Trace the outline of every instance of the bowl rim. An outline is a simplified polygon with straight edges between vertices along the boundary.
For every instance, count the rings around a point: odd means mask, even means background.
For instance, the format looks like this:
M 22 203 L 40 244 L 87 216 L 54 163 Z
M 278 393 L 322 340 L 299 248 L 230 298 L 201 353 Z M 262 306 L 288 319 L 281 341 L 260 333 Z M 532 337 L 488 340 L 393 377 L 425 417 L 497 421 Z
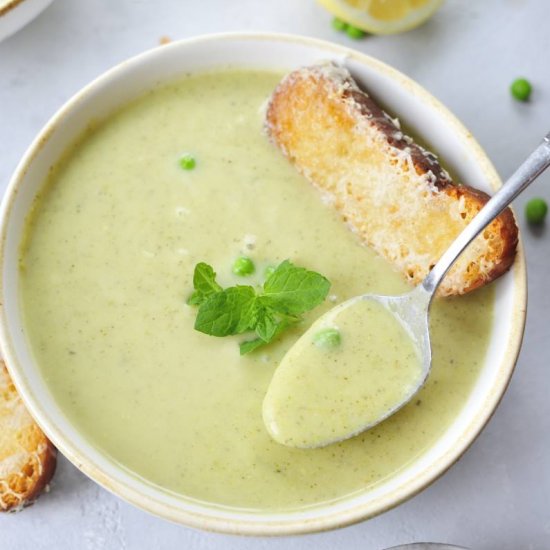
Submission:
M 319 39 L 291 34 L 256 32 L 228 32 L 202 35 L 173 42 L 169 44 L 152 48 L 114 66 L 83 87 L 61 106 L 40 131 L 28 148 L 17 166 L 5 192 L 0 209 L 0 347 L 11 377 L 26 406 L 46 434 L 65 456 L 79 469 L 106 489 L 134 505 L 163 518 L 203 530 L 242 535 L 286 535 L 318 532 L 346 526 L 383 513 L 415 495 L 439 478 L 456 462 L 475 440 L 494 413 L 511 379 L 520 350 L 525 325 L 527 294 L 526 266 L 521 239 L 511 273 L 513 280 L 512 291 L 515 314 L 511 318 L 506 350 L 491 391 L 487 392 L 477 414 L 457 439 L 452 448 L 438 457 L 417 476 L 374 501 L 327 513 L 327 505 L 318 507 L 319 513 L 313 518 L 303 519 L 291 518 L 292 512 L 287 513 L 288 519 L 269 520 L 276 512 L 259 513 L 257 521 L 235 517 L 216 517 L 148 498 L 140 490 L 141 480 L 134 488 L 120 479 L 116 479 L 101 469 L 75 447 L 69 438 L 48 421 L 48 413 L 30 387 L 29 381 L 18 364 L 6 321 L 4 262 L 8 221 L 20 186 L 24 180 L 27 168 L 55 130 L 61 119 L 80 104 L 81 100 L 124 69 L 137 66 L 171 48 L 178 48 L 200 43 L 239 40 L 282 42 L 313 47 L 325 51 L 328 55 L 345 56 L 388 76 L 406 87 L 411 94 L 430 104 L 445 121 L 446 126 L 467 145 L 491 187 L 496 190 L 501 184 L 498 174 L 481 147 L 466 128 L 447 108 L 420 85 L 396 69 L 370 56 L 347 47 Z M 203 509 L 213 512 L 216 508 L 205 503 Z
M 19 31 L 42 13 L 54 0 L 7 0 L 6 4 L 0 5 L 0 42 L 8 38 Z
M 8 2 L 2 7 L 0 7 L 0 17 L 6 14 L 15 8 L 20 4 L 26 0 L 8 0 Z
M 15 9 L 20 7 L 24 4 L 29 5 L 32 3 L 39 6 L 48 7 L 46 6 L 54 0 L 8 0 L 6 4 L 0 7 L 0 18 L 9 14 L 15 11 Z M 30 20 L 41 12 L 39 10 L 35 15 L 31 16 Z

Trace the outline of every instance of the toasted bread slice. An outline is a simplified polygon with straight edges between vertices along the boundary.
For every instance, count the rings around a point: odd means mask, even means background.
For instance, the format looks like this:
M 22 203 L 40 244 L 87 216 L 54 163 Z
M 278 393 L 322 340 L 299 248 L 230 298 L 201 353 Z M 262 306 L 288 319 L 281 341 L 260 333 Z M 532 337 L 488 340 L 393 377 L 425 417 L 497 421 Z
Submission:
M 0 359 L 0 511 L 16 511 L 32 503 L 37 496 L 46 488 L 54 473 L 56 464 L 56 450 L 34 421 L 23 404 L 10 378 L 4 363 Z
M 419 146 L 401 131 L 398 121 L 391 118 L 356 84 L 347 70 L 331 63 L 297 70 L 285 77 L 274 92 L 267 109 L 266 128 L 270 137 L 302 174 L 319 189 L 361 239 L 391 263 L 412 283 L 417 284 L 424 278 L 453 240 L 489 199 L 488 195 L 468 186 L 455 184 L 439 163 L 436 156 Z M 440 295 L 464 294 L 493 280 L 508 270 L 514 259 L 519 234 L 511 209 L 506 209 L 466 250 L 444 279 L 439 290 Z

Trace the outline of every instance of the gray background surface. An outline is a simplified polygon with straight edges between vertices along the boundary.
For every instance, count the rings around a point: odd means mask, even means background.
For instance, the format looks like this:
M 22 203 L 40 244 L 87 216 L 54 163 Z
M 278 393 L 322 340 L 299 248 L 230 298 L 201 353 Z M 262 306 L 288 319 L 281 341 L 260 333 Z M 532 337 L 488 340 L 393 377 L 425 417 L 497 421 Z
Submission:
M 84 84 L 116 63 L 157 44 L 163 34 L 175 39 L 206 33 L 234 30 L 264 30 L 297 33 L 341 42 L 386 61 L 411 76 L 439 98 L 466 124 L 488 153 L 502 176 L 506 177 L 550 129 L 550 3 L 546 0 L 449 0 L 427 25 L 397 37 L 370 37 L 356 43 L 330 29 L 330 16 L 311 0 L 156 0 L 58 0 L 24 30 L 0 44 L 0 183 L 3 191 L 17 162 L 32 139 L 53 112 Z M 378 518 L 335 532 L 283 539 L 241 538 L 199 532 L 154 518 L 107 493 L 61 457 L 51 492 L 21 514 L 0 517 L 0 549 L 46 549 L 70 550 L 168 549 L 182 548 L 247 550 L 361 548 L 376 550 L 401 543 L 425 540 L 451 542 L 482 550 L 541 550 L 550 548 L 550 345 L 548 277 L 550 270 L 550 230 L 535 233 L 524 225 L 523 205 L 530 196 L 539 195 L 550 201 L 550 172 L 516 201 L 528 256 L 530 302 L 526 335 L 517 371 L 503 402 L 477 442 L 445 476 L 415 498 Z M 508 92 L 509 82 L 523 74 L 535 85 L 531 103 L 514 103 Z

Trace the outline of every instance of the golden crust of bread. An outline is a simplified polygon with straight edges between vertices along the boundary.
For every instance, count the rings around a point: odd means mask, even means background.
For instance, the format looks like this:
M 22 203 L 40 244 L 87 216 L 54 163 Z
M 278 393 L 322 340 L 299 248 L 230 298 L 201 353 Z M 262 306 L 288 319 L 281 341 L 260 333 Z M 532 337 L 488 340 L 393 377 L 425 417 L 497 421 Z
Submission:
M 0 511 L 17 511 L 32 503 L 47 486 L 54 473 L 56 465 L 56 449 L 36 424 L 24 406 L 10 378 L 4 363 L 0 359 Z
M 345 221 L 361 240 L 388 260 L 412 283 L 419 284 L 454 239 L 488 201 L 489 195 L 465 185 L 456 185 L 434 155 L 421 147 L 401 131 L 398 121 L 385 113 L 355 82 L 347 70 L 332 63 L 297 70 L 286 76 L 273 93 L 266 113 L 266 129 L 270 137 L 302 174 L 322 192 L 325 199 L 339 211 Z M 439 295 L 463 294 L 490 282 L 508 270 L 514 260 L 518 238 L 518 230 L 511 210 L 507 209 L 476 238 L 451 269 L 440 286 Z

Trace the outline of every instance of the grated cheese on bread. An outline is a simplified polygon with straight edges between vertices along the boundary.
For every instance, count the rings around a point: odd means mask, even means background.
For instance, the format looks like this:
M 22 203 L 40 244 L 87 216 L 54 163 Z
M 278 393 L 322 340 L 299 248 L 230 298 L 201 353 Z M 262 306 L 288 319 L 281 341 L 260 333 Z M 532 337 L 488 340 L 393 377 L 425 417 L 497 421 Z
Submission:
M 4 364 L 0 359 L 0 511 L 17 511 L 32 503 L 47 486 L 54 473 L 56 464 L 56 450 L 28 413 L 11 380 Z
M 385 258 L 413 284 L 421 282 L 453 240 L 489 199 L 488 195 L 466 185 L 456 185 L 439 163 L 436 156 L 418 145 L 401 131 L 398 120 L 391 118 L 358 86 L 345 68 L 329 63 L 296 70 L 285 77 L 273 93 L 266 114 L 266 127 L 268 135 L 303 175 L 323 193 L 325 199 L 338 210 L 349 227 L 358 234 L 361 240 Z M 440 296 L 464 294 L 493 280 L 508 270 L 514 260 L 518 238 L 518 230 L 511 210 L 507 209 L 472 242 L 447 275 L 438 290 Z

